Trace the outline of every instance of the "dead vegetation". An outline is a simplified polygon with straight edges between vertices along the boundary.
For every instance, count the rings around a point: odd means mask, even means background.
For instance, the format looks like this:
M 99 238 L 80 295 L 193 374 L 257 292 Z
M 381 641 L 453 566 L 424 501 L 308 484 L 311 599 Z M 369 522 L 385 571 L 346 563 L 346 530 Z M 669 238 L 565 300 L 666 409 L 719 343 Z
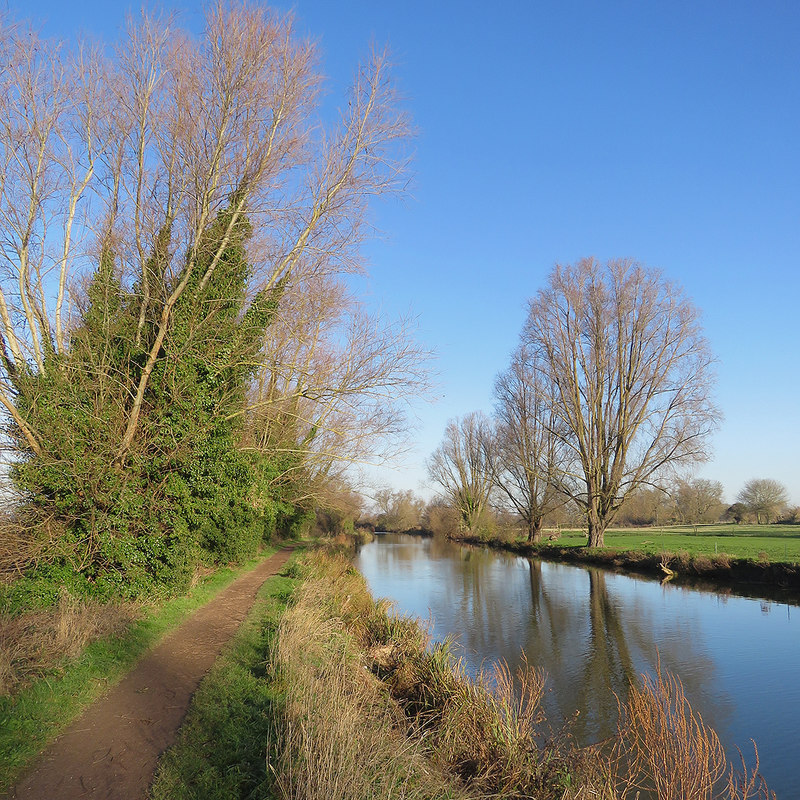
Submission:
M 754 743 L 754 766 L 750 769 L 740 751 L 738 765 L 728 761 L 716 732 L 704 723 L 700 715 L 692 709 L 679 678 L 663 671 L 659 665 L 656 674 L 643 676 L 641 685 L 631 687 L 628 700 L 620 705 L 620 720 L 611 760 L 610 778 L 620 800 L 651 797 L 661 800 L 676 798 L 683 800 L 769 800 L 774 797 L 759 771 L 758 750 Z
M 357 800 L 369 798 L 438 798 L 462 796 L 422 757 L 420 744 L 403 735 L 403 713 L 387 695 L 376 678 L 363 667 L 361 647 L 335 610 L 358 615 L 356 607 L 368 610 L 368 596 L 347 568 L 338 568 L 329 581 L 313 576 L 301 588 L 296 604 L 286 612 L 280 624 L 273 664 L 276 679 L 287 695 L 276 721 L 269 764 L 279 796 L 287 800 Z
M 100 603 L 96 601 L 77 598 L 62 588 L 57 606 L 16 615 L 0 613 L 0 696 L 7 696 L 29 685 L 34 681 L 57 670 L 66 660 L 77 657 L 90 642 L 123 631 L 138 617 L 138 611 L 134 604 Z
M 318 555 L 290 610 L 281 623 L 273 666 L 287 698 L 275 735 L 276 755 L 271 765 L 282 798 L 440 797 L 511 798 L 542 800 L 642 800 L 771 800 L 775 798 L 760 775 L 757 750 L 752 768 L 742 758 L 730 764 L 714 731 L 692 709 L 677 678 L 659 670 L 655 676 L 645 676 L 620 705 L 620 721 L 613 739 L 588 748 L 579 748 L 566 727 L 554 732 L 541 710 L 546 676 L 525 662 L 515 675 L 502 663 L 471 677 L 446 644 L 432 646 L 416 622 L 389 614 L 389 603 L 372 601 L 360 576 L 342 559 Z

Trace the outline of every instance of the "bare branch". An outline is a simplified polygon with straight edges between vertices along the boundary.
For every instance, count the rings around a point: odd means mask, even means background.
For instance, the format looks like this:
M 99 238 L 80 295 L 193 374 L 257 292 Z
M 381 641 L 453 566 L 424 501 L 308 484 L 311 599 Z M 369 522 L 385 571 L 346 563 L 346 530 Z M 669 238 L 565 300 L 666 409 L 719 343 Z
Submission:
M 605 527 L 613 520 L 627 493 L 652 482 L 668 467 L 700 461 L 706 457 L 709 436 L 720 417 L 710 398 L 712 357 L 700 329 L 698 313 L 677 286 L 664 280 L 659 273 L 628 260 L 613 261 L 604 266 L 589 258 L 571 266 L 556 266 L 546 287 L 532 301 L 522 340 L 539 359 L 543 378 L 554 389 L 548 404 L 553 421 L 547 424 L 580 463 L 583 487 L 572 486 L 571 497 L 587 511 L 591 545 L 602 544 Z

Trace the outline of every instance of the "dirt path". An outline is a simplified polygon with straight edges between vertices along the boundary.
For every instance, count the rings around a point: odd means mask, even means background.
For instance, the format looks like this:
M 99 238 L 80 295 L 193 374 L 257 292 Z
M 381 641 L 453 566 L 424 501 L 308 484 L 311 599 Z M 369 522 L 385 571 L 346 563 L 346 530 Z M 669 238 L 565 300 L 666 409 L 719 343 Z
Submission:
M 208 604 L 199 609 L 140 661 L 124 679 L 90 707 L 43 753 L 34 767 L 12 790 L 8 797 L 29 800 L 70 800 L 77 798 L 135 800 L 146 797 L 159 757 L 174 741 L 193 694 L 201 680 L 213 664 L 225 643 L 232 637 L 254 603 L 258 590 L 266 578 L 275 574 L 287 560 L 293 548 L 284 548 L 230 585 Z

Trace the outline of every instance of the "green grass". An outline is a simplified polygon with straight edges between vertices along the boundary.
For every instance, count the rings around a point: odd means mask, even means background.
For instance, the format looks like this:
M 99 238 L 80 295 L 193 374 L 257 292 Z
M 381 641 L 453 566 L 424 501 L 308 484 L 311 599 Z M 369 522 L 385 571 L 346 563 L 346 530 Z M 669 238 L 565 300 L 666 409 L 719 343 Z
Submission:
M 278 622 L 296 580 L 291 577 L 294 569 L 287 567 L 282 574 L 266 581 L 251 612 L 230 646 L 220 657 L 197 691 L 176 743 L 161 759 L 157 776 L 151 791 L 151 800 L 222 800 L 254 798 L 265 800 L 271 797 L 266 749 L 273 720 L 273 704 L 280 701 L 269 673 L 270 654 Z
M 800 525 L 722 525 L 656 527 L 645 529 L 608 529 L 605 535 L 605 547 L 617 550 L 631 550 L 653 553 L 686 551 L 691 555 L 705 555 L 726 554 L 732 557 L 759 560 L 767 559 L 772 562 L 800 563 Z M 581 531 L 571 530 L 562 532 L 561 538 L 552 543 L 560 546 L 581 546 L 586 544 L 586 533 Z
M 236 569 L 222 568 L 197 585 L 188 595 L 172 599 L 147 610 L 143 618 L 132 625 L 124 634 L 90 643 L 78 658 L 62 666 L 57 675 L 43 678 L 16 695 L 0 698 L 0 792 L 7 789 L 29 761 L 110 685 L 121 679 L 139 658 L 169 631 L 175 627 L 193 611 L 205 604 L 240 575 L 277 550 L 271 548 Z

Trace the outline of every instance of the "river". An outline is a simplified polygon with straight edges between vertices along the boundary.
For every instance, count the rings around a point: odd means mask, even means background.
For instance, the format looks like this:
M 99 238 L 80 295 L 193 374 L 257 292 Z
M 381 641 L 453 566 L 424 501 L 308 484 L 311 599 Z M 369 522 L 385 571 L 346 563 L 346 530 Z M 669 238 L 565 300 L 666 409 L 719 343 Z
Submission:
M 524 651 L 530 663 L 544 668 L 548 674 L 547 712 L 551 721 L 575 717 L 573 731 L 581 743 L 589 743 L 607 736 L 614 728 L 617 712 L 615 693 L 624 697 L 630 681 L 643 672 L 654 672 L 657 662 L 680 677 L 690 703 L 717 732 L 730 755 L 736 756 L 737 745 L 752 763 L 752 738 L 758 743 L 762 773 L 781 800 L 800 797 L 800 606 L 687 588 L 598 569 L 531 560 L 503 552 L 410 535 L 385 534 L 360 549 L 355 561 L 375 596 L 393 599 L 397 612 L 428 620 L 434 641 L 454 636 L 457 650 L 472 671 L 501 658 L 515 669 Z

